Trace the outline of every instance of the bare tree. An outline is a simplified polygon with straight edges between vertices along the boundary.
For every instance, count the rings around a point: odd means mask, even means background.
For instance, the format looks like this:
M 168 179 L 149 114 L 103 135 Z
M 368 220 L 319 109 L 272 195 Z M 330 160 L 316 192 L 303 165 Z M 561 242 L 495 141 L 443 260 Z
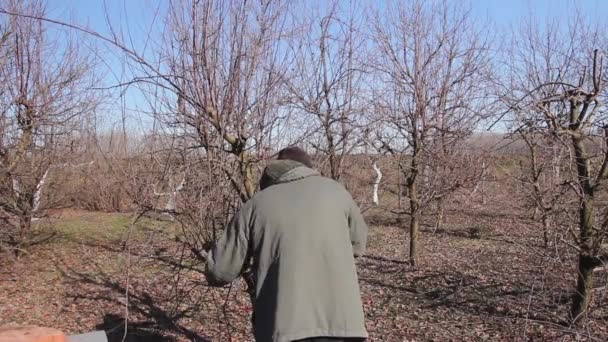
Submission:
M 525 197 L 534 209 L 532 219 L 540 219 L 542 226 L 544 248 L 550 247 L 552 233 L 555 229 L 555 216 L 564 205 L 564 195 L 568 190 L 568 184 L 564 180 L 562 171 L 566 150 L 563 143 L 543 130 L 530 124 L 525 116 L 517 115 L 518 119 L 515 123 L 516 127 L 513 133 L 514 137 L 523 141 L 527 148 L 526 160 L 520 161 L 520 174 L 516 176 L 517 180 L 525 184 Z
M 258 4 L 227 2 L 223 3 L 208 1 L 190 3 L 186 1 L 173 4 L 168 20 L 170 24 L 163 51 L 159 52 L 171 75 L 162 83 L 176 99 L 175 106 L 168 102 L 164 112 L 159 114 L 161 122 L 175 127 L 187 134 L 192 134 L 192 140 L 205 150 L 208 157 L 214 159 L 226 154 L 231 155 L 238 171 L 235 175 L 231 166 L 223 171 L 243 201 L 249 199 L 255 191 L 256 183 L 254 168 L 256 162 L 255 155 L 264 148 L 262 138 L 269 134 L 276 117 L 272 90 L 276 89 L 282 75 L 278 45 L 281 37 L 278 28 L 282 23 L 281 18 L 282 8 L 275 1 L 268 1 Z
M 282 44 L 287 35 L 286 4 L 273 0 L 255 2 L 179 0 L 172 2 L 165 19 L 166 26 L 160 37 L 150 35 L 150 45 L 154 52 L 139 51 L 127 45 L 122 37 L 102 38 L 119 48 L 128 56 L 133 78 L 125 81 L 121 86 L 137 85 L 150 104 L 155 129 L 153 135 L 169 143 L 152 152 L 157 175 L 142 193 L 141 210 L 160 210 L 171 214 L 183 229 L 184 241 L 196 257 L 201 257 L 201 250 L 208 247 L 216 236 L 216 230 L 222 227 L 241 204 L 251 198 L 256 191 L 260 165 L 270 151 L 270 146 L 281 144 L 281 126 L 287 113 L 279 110 L 287 58 Z M 153 196 L 156 185 L 167 190 L 156 190 L 156 194 L 169 193 L 169 202 L 163 206 L 158 203 L 164 196 Z M 249 294 L 256 286 L 244 269 Z
M 461 187 L 460 181 L 451 170 L 461 142 L 472 134 L 479 117 L 487 96 L 483 86 L 488 64 L 488 44 L 481 39 L 467 12 L 459 7 L 437 2 L 427 3 L 417 1 L 407 5 L 389 4 L 385 12 L 376 14 L 373 31 L 378 53 L 370 68 L 375 70 L 380 86 L 373 97 L 374 109 L 386 126 L 378 135 L 381 147 L 397 156 L 404 177 L 409 199 L 410 231 L 410 262 L 416 266 L 421 210 L 433 200 L 444 198 L 443 191 L 448 192 Z M 444 156 L 440 164 L 432 165 L 436 151 Z M 438 189 L 432 183 L 440 178 L 447 181 Z
M 435 229 L 442 228 L 445 218 L 445 203 L 459 190 L 468 189 L 472 191 L 483 178 L 485 168 L 483 160 L 484 156 L 478 151 L 471 150 L 464 144 L 466 137 L 471 135 L 472 131 L 454 124 L 449 129 L 464 135 L 448 138 L 444 132 L 430 141 L 427 153 L 428 158 L 423 171 L 424 188 L 430 201 L 434 202 L 436 207 L 435 224 Z
M 1 112 L 0 117 L 0 147 L 0 214 L 7 224 L 0 237 L 0 241 L 19 252 L 32 243 L 32 218 L 51 204 L 41 205 L 41 193 L 53 168 L 70 161 L 78 152 L 74 142 L 82 130 L 88 128 L 80 119 L 93 113 L 98 101 L 91 91 L 94 81 L 91 71 L 94 62 L 76 43 L 75 37 L 65 32 L 48 33 L 46 24 L 33 18 L 13 16 L 3 18 L 4 33 L 0 47 L 3 66 L 0 71 L 2 86 L 0 97 Z M 32 16 L 45 16 L 45 2 L 32 0 L 24 2 L 18 1 L 5 1 L 1 3 L 3 9 Z
M 535 127 L 565 144 L 570 151 L 570 167 L 575 170 L 573 178 L 568 180 L 576 200 L 576 218 L 571 222 L 572 246 L 578 253 L 577 282 L 573 296 L 570 317 L 574 323 L 583 322 L 589 311 L 593 289 L 593 270 L 606 261 L 606 251 L 601 247 L 608 232 L 606 212 L 598 205 L 597 198 L 603 195 L 608 178 L 608 153 L 605 142 L 608 138 L 606 110 L 604 104 L 607 92 L 603 52 L 597 48 L 605 46 L 606 40 L 602 35 L 603 29 L 598 27 L 588 27 L 581 16 L 576 16 L 565 27 L 556 21 L 543 27 L 533 24 L 531 19 L 526 28 L 514 36 L 514 47 L 509 55 L 508 72 L 512 75 L 505 83 L 508 89 L 505 98 L 513 112 L 528 112 Z
M 324 158 L 322 167 L 328 164 L 328 175 L 335 180 L 340 180 L 345 156 L 351 153 L 358 143 L 356 128 L 362 109 L 362 100 L 359 96 L 363 79 L 363 71 L 361 60 L 365 53 L 365 41 L 361 32 L 357 11 L 353 8 L 343 9 L 338 1 L 332 1 L 328 6 L 326 13 L 313 13 L 302 26 L 301 35 L 296 36 L 291 47 L 293 54 L 293 73 L 290 73 L 286 81 L 290 96 L 290 103 L 302 116 L 314 118 L 317 122 L 316 135 L 311 138 L 313 146 Z
M 176 198 L 175 210 L 160 209 L 172 214 L 183 228 L 184 242 L 197 258 L 201 258 L 201 250 L 211 244 L 216 235 L 216 227 L 222 227 L 242 202 L 251 198 L 256 191 L 259 168 L 273 147 L 284 142 L 284 127 L 290 113 L 279 110 L 280 98 L 285 94 L 281 91 L 286 71 L 286 50 L 282 45 L 285 37 L 290 33 L 285 16 L 287 5 L 279 1 L 246 2 L 190 1 L 173 1 L 165 18 L 164 31 L 158 36 L 149 31 L 145 46 L 140 51 L 113 27 L 108 37 L 80 26 L 45 18 L 43 14 L 22 15 L 10 9 L 1 12 L 17 17 L 52 23 L 91 35 L 113 46 L 125 55 L 129 72 L 124 80 L 113 88 L 138 87 L 143 97 L 149 101 L 153 122 L 153 134 L 170 137 L 176 144 L 156 149 L 150 156 L 158 166 L 149 171 L 160 171 L 153 177 L 145 177 L 147 184 L 135 183 L 144 170 L 142 156 L 125 156 L 126 164 L 111 162 L 105 163 L 119 179 L 130 182 L 133 189 L 127 194 L 138 207 L 136 217 L 159 208 L 159 196 L 154 196 L 154 186 L 163 183 L 179 174 L 185 174 L 183 189 Z M 243 273 L 250 295 L 255 287 L 246 265 Z

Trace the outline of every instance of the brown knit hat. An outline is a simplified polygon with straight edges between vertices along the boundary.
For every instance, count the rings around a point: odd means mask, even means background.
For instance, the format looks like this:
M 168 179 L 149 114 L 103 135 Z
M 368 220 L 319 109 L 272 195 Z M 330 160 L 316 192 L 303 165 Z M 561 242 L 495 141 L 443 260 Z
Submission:
M 302 149 L 296 146 L 291 146 L 281 150 L 278 155 L 278 160 L 290 160 L 299 162 L 310 168 L 313 168 L 313 162 L 310 156 Z

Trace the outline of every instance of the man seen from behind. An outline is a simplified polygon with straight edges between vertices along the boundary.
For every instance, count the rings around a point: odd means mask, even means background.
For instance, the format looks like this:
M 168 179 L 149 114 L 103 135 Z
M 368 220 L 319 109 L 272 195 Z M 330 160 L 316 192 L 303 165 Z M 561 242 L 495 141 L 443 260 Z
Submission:
M 207 257 L 206 276 L 210 283 L 220 285 L 234 281 L 240 274 L 245 264 L 251 256 L 253 274 L 256 286 L 253 306 L 254 314 L 253 326 L 255 338 L 257 342 L 330 341 L 364 341 L 367 336 L 354 257 L 362 256 L 365 251 L 368 228 L 356 204 L 346 189 L 339 182 L 323 177 L 314 169 L 311 157 L 298 147 L 290 147 L 280 151 L 277 160 L 271 161 L 264 171 L 260 183 L 260 192 L 242 206 Z

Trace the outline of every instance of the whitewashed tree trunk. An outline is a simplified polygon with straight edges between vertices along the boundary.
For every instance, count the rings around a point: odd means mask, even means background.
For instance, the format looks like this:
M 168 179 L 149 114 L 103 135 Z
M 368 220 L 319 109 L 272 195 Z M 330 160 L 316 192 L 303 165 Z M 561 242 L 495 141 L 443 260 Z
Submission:
M 18 179 L 14 178 L 12 178 L 12 187 L 13 193 L 17 199 L 18 197 L 19 199 L 21 192 L 21 187 Z
M 40 180 L 37 185 L 33 196 L 32 207 L 32 215 L 33 213 L 32 221 L 36 221 L 40 218 L 37 215 L 40 208 L 41 198 L 41 194 L 48 177 L 48 175 L 52 168 L 63 168 L 70 167 L 75 169 L 76 168 L 93 165 L 94 161 L 77 164 L 66 163 L 62 164 L 48 166 L 45 172 Z
M 35 214 L 38 210 L 40 206 L 41 193 L 44 185 L 46 181 L 50 168 L 51 167 L 48 167 L 40 180 L 37 185 L 36 188 L 33 198 L 32 208 L 32 212 Z
M 165 205 L 164 210 L 164 214 L 170 216 L 171 220 L 175 220 L 173 213 L 176 208 L 177 196 L 180 191 L 183 190 L 185 183 L 185 174 L 183 178 L 178 186 L 173 187 L 172 182 L 168 183 L 171 188 L 170 192 L 158 193 L 155 189 L 153 193 L 157 196 L 167 196 L 169 197 Z
M 485 160 L 482 164 L 481 176 L 477 183 L 476 183 L 474 188 L 470 195 L 475 195 L 479 190 L 481 194 L 482 204 L 485 204 L 485 183 L 486 171 L 486 167 Z
M 170 211 L 174 211 L 176 208 L 176 201 L 178 192 L 182 190 L 184 186 L 185 181 L 185 177 L 184 177 L 178 186 L 173 189 L 168 195 L 169 195 L 169 199 L 165 207 L 165 210 Z
M 373 198 L 372 200 L 374 205 L 378 205 L 379 204 L 379 200 L 378 191 L 379 185 L 382 178 L 382 174 L 376 163 L 374 161 L 373 166 L 373 168 L 376 172 L 377 176 L 375 181 L 373 185 Z
M 481 187 L 481 196 L 482 204 L 486 204 L 485 187 L 486 169 L 486 165 L 484 161 L 482 164 L 482 168 Z
M 560 148 L 556 145 L 554 146 L 553 147 L 553 175 L 554 179 L 553 180 L 554 184 L 558 184 L 560 181 L 560 177 L 561 177 L 560 173 L 561 159 L 561 155 L 559 149 Z

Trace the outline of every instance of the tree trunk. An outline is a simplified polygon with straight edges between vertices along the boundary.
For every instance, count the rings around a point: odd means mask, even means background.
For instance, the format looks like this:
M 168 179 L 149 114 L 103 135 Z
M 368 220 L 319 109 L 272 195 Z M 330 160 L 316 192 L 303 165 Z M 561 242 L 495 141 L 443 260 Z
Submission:
M 484 175 L 481 181 L 481 201 L 484 206 L 486 204 L 485 187 L 485 172 Z
M 411 216 L 410 225 L 410 252 L 409 250 L 410 264 L 411 266 L 416 267 L 418 263 L 417 256 L 418 241 L 419 225 L 419 219 L 417 214 Z
M 372 166 L 375 171 L 377 175 L 377 176 L 373 184 L 373 196 L 372 201 L 374 205 L 378 205 L 379 203 L 379 194 L 378 196 L 379 185 L 382 178 L 382 174 L 380 169 L 378 168 L 376 163 L 374 162 Z
M 19 237 L 15 244 L 14 248 L 15 257 L 20 257 L 26 247 L 29 236 L 31 229 L 31 212 L 24 212 L 19 219 Z
M 330 154 L 331 153 L 329 157 L 330 165 L 330 174 L 331 178 L 337 181 L 340 179 L 339 164 L 337 160 L 337 156 L 334 154 L 336 153 L 332 147 Z
M 594 232 L 593 227 L 593 204 L 594 190 L 589 173 L 589 164 L 584 145 L 581 138 L 574 137 L 572 140 L 573 144 L 577 169 L 577 176 L 583 192 L 580 202 L 579 215 L 579 240 L 580 246 L 578 266 L 578 275 L 576 289 L 572 299 L 571 316 L 573 322 L 578 324 L 582 322 L 587 315 L 592 298 L 593 275 L 593 271 L 597 264 L 594 260 L 593 255 Z
M 443 224 L 445 211 L 444 206 L 444 197 L 440 197 L 436 199 L 437 212 L 436 216 L 436 220 L 435 229 L 440 229 Z
M 254 196 L 256 188 L 256 180 L 254 179 L 253 164 L 246 152 L 241 152 L 239 156 L 240 166 L 243 182 L 244 192 L 239 189 L 234 189 L 245 195 L 241 197 L 242 202 L 245 203 Z M 250 298 L 252 305 L 255 303 L 255 294 L 256 284 L 252 269 L 252 265 L 253 261 L 251 256 L 249 256 L 246 261 L 241 274 L 246 286 L 246 291 Z M 252 311 L 251 321 L 254 321 L 255 313 Z
M 253 197 L 255 193 L 256 187 L 256 180 L 254 179 L 253 164 L 249 159 L 249 158 L 245 152 L 241 152 L 240 156 L 239 154 L 241 172 L 243 179 L 243 185 L 245 190 L 246 198 L 243 199 L 243 202 L 245 202 Z M 235 189 L 238 191 L 240 189 Z
M 409 251 L 410 265 L 416 267 L 418 263 L 417 256 L 419 229 L 420 202 L 418 194 L 418 190 L 416 185 L 417 177 L 420 171 L 419 159 L 419 154 L 421 151 L 421 141 L 418 132 L 414 129 L 412 141 L 412 153 L 407 180 L 408 193 L 410 201 L 410 213 L 411 217 L 410 224 L 410 249 Z
M 549 215 L 550 214 L 545 211 L 542 215 L 543 232 L 544 248 L 548 248 L 549 246 L 549 232 L 551 227 Z
M 397 166 L 398 184 L 398 192 L 397 190 L 398 198 L 398 207 L 399 211 L 401 211 L 403 206 L 402 205 L 402 193 L 403 189 L 402 182 L 402 177 L 400 164 L 398 164 Z
M 410 225 L 410 247 L 409 251 L 410 265 L 415 267 L 418 263 L 417 256 L 418 243 L 419 229 L 419 206 L 417 190 L 414 182 L 409 182 L 408 186 L 408 190 L 410 199 L 410 208 L 411 212 Z
M 115 212 L 120 212 L 121 210 L 120 200 L 121 196 L 121 192 L 122 187 L 118 187 L 113 194 L 112 198 L 112 202 L 111 204 L 112 206 L 112 210 Z
M 575 324 L 579 324 L 583 321 L 587 314 L 592 297 L 593 281 L 593 271 L 596 265 L 593 258 L 582 254 L 580 254 L 578 264 L 578 276 L 577 280 L 576 291 L 573 296 L 573 300 L 571 310 L 571 319 Z

